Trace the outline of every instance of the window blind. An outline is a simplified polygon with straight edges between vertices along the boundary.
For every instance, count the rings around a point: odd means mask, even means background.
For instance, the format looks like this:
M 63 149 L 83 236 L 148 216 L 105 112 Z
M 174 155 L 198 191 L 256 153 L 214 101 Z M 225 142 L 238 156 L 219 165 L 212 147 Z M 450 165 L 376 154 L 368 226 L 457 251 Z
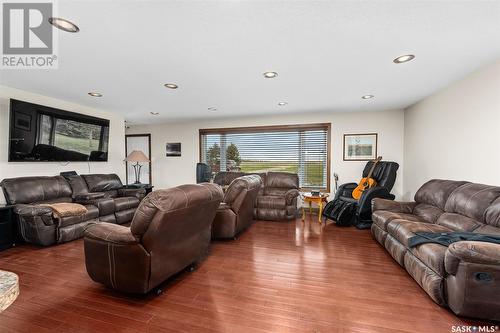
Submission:
M 217 129 L 200 130 L 200 153 L 201 161 L 211 166 L 213 172 L 224 171 L 239 171 L 253 173 L 273 171 L 293 172 L 298 174 L 301 188 L 329 190 L 329 148 L 330 124 L 316 124 L 314 125 L 297 125 L 258 127 Z

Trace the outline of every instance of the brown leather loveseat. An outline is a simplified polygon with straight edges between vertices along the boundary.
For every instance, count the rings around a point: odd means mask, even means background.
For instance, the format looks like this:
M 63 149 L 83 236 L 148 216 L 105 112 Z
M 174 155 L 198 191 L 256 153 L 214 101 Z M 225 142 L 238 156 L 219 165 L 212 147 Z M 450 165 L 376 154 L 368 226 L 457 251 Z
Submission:
M 295 219 L 297 214 L 297 198 L 299 195 L 299 179 L 297 174 L 284 172 L 251 173 L 235 172 L 219 172 L 214 178 L 214 182 L 222 186 L 227 186 L 235 179 L 242 176 L 255 174 L 260 176 L 262 180 L 262 186 L 257 197 L 254 210 L 254 219 L 267 220 L 274 221 Z
M 14 211 L 18 217 L 20 233 L 22 238 L 29 243 L 45 246 L 70 241 L 82 237 L 84 229 L 88 224 L 103 220 L 121 224 L 129 222 L 132 218 L 136 208 L 146 192 L 142 189 L 124 189 L 118 175 L 96 175 L 73 176 L 75 181 L 70 183 L 63 176 L 37 177 L 24 177 L 4 179 L 1 184 L 7 203 L 15 206 Z M 58 218 L 54 217 L 51 209 L 40 204 L 65 203 L 81 203 L 87 209 L 87 213 L 83 215 Z M 74 187 L 77 179 L 81 189 Z
M 254 204 L 262 183 L 261 178 L 257 175 L 247 175 L 235 179 L 229 186 L 225 193 L 223 201 L 220 205 L 212 225 L 212 238 L 216 239 L 225 238 L 233 238 L 242 231 L 250 226 L 253 220 Z
M 431 180 L 422 186 L 416 193 L 414 202 L 398 202 L 382 199 L 373 199 L 373 222 L 371 230 L 375 239 L 384 246 L 391 255 L 417 282 L 435 302 L 443 306 L 448 306 L 458 315 L 495 320 L 500 320 L 500 244 L 472 241 L 461 241 L 453 243 L 448 247 L 434 243 L 425 243 L 409 248 L 409 240 L 417 232 L 432 232 L 436 233 L 463 232 L 500 236 L 500 187 L 491 186 L 461 181 L 441 180 Z
M 147 293 L 171 276 L 200 259 L 207 251 L 211 237 L 211 225 L 223 196 L 222 189 L 214 184 L 205 183 L 197 185 L 184 185 L 164 190 L 153 191 L 143 200 L 137 210 L 130 227 L 107 223 L 101 223 L 90 226 L 86 229 L 84 241 L 85 261 L 88 274 L 95 281 L 117 290 L 130 293 Z

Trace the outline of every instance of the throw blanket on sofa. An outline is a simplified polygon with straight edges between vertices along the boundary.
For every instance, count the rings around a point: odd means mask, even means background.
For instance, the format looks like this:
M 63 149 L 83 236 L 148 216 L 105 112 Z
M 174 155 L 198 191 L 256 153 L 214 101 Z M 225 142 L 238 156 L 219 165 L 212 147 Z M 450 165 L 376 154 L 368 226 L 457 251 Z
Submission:
M 53 213 L 54 217 L 59 218 L 75 216 L 80 216 L 86 214 L 88 211 L 86 207 L 80 204 L 72 203 L 55 203 L 51 204 L 40 204 L 40 206 L 44 206 L 49 207 L 53 210 Z
M 492 235 L 475 233 L 469 232 L 446 232 L 442 233 L 436 232 L 416 232 L 414 236 L 410 238 L 408 244 L 410 248 L 421 244 L 428 243 L 435 243 L 443 245 L 448 247 L 450 245 L 455 242 L 464 241 L 477 241 L 493 243 L 500 244 L 500 236 L 496 236 Z

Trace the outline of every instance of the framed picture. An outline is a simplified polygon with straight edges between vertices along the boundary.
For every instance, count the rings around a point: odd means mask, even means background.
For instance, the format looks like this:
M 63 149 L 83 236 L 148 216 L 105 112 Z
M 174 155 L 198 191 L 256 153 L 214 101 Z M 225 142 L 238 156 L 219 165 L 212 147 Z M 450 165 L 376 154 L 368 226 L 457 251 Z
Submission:
M 15 112 L 14 115 L 14 124 L 15 128 L 27 131 L 31 131 L 31 119 L 32 119 L 31 115 L 20 112 Z
M 378 133 L 368 133 L 366 134 L 344 134 L 344 138 L 343 161 L 367 161 L 375 159 L 377 156 L 377 147 Z
M 166 156 L 169 157 L 177 157 L 181 156 L 181 143 L 167 143 L 166 146 Z

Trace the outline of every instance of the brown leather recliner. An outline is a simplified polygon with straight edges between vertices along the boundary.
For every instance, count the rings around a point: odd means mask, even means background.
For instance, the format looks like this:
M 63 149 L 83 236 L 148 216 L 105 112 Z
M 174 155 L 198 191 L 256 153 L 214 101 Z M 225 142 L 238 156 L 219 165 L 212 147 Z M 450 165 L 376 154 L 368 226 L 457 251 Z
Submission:
M 250 226 L 253 220 L 253 212 L 256 198 L 262 183 L 260 176 L 256 175 L 249 175 L 237 178 L 231 183 L 226 191 L 223 202 L 220 205 L 212 225 L 212 239 L 229 238 L 233 238 L 242 231 Z
M 205 183 L 197 185 L 183 185 L 169 189 L 154 191 L 143 200 L 137 210 L 130 227 L 107 223 L 101 223 L 89 226 L 85 232 L 84 244 L 86 268 L 90 277 L 95 281 L 117 290 L 130 293 L 147 293 L 171 276 L 197 261 L 207 252 L 211 237 L 211 225 L 223 196 L 222 190 L 218 185 Z
M 391 255 L 417 282 L 435 302 L 443 306 L 449 306 L 456 315 L 494 320 L 500 320 L 500 245 L 485 242 L 463 241 L 455 242 L 448 247 L 434 243 L 425 243 L 409 248 L 409 239 L 418 232 L 446 233 L 455 231 L 500 236 L 500 187 L 471 183 L 462 181 L 440 180 L 431 180 L 422 186 L 416 193 L 414 202 L 398 202 L 375 198 L 372 203 L 373 207 L 371 231 L 375 239 L 384 246 Z
M 227 186 L 235 179 L 241 176 L 255 174 L 260 176 L 263 184 L 258 194 L 254 211 L 254 219 L 275 221 L 286 220 L 292 220 L 296 218 L 297 212 L 297 198 L 299 195 L 299 179 L 297 174 L 285 172 L 251 173 L 234 172 L 218 172 L 213 181 L 222 186 Z

